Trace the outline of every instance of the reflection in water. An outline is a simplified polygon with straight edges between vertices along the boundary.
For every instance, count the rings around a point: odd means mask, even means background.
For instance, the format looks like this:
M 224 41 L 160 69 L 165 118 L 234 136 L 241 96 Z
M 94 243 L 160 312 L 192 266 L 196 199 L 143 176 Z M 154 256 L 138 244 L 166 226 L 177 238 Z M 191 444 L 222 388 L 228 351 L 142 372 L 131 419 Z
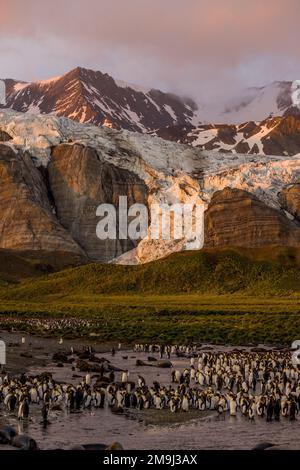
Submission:
M 49 415 L 50 424 L 45 428 L 41 423 L 39 407 L 31 406 L 31 419 L 20 423 L 15 417 L 7 415 L 1 419 L 1 424 L 8 423 L 18 427 L 19 433 L 25 432 L 35 439 L 42 449 L 57 448 L 67 448 L 77 444 L 98 443 L 110 443 L 117 440 L 127 449 L 234 449 L 248 449 L 255 446 L 259 441 L 265 441 L 295 449 L 300 449 L 299 431 L 300 431 L 299 421 L 292 422 L 284 418 L 279 422 L 268 423 L 264 418 L 257 418 L 252 422 L 242 416 L 231 417 L 227 415 L 217 416 L 213 411 L 211 417 L 195 419 L 179 424 L 169 425 L 146 425 L 135 420 L 112 414 L 109 409 L 78 412 L 67 414 L 63 412 Z
M 18 421 L 16 417 L 6 412 L 1 407 L 0 425 L 7 423 L 11 424 L 21 433 L 25 433 L 34 438 L 41 449 L 68 448 L 78 444 L 119 442 L 127 449 L 250 449 L 262 441 L 268 441 L 280 446 L 295 449 L 300 449 L 299 429 L 300 419 L 292 422 L 285 418 L 281 418 L 280 422 L 266 422 L 265 418 L 256 417 L 254 422 L 239 414 L 235 417 L 230 417 L 228 413 L 218 416 L 216 412 L 204 413 L 186 413 L 184 421 L 170 425 L 166 414 L 166 422 L 159 425 L 147 424 L 131 417 L 113 414 L 108 408 L 71 412 L 50 410 L 48 425 L 42 424 L 41 405 L 30 405 L 30 416 L 28 420 Z M 130 380 L 136 381 L 139 373 L 146 378 L 148 384 L 156 380 L 163 384 L 169 384 L 171 377 L 171 369 L 160 369 L 153 367 L 136 367 L 136 359 L 146 359 L 145 354 L 128 352 L 128 359 L 123 360 L 124 352 L 112 358 L 110 354 L 101 354 L 101 356 L 113 361 L 114 365 L 130 370 Z M 69 364 L 62 369 L 54 366 L 47 366 L 47 370 L 53 373 L 55 380 L 71 382 L 73 373 Z M 175 368 L 183 368 L 188 364 L 186 359 L 171 358 Z M 44 370 L 36 368 L 30 369 L 30 374 L 35 375 Z M 77 373 L 82 377 L 86 374 Z M 75 378 L 77 383 L 81 378 Z

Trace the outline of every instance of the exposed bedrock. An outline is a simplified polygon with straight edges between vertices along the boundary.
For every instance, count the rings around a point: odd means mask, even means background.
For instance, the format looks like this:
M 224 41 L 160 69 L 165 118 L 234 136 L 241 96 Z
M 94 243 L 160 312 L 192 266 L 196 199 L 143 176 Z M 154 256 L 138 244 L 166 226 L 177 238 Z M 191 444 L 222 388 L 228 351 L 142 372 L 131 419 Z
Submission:
M 299 221 L 300 221 L 300 182 L 299 184 L 295 184 L 289 187 L 282 190 L 279 194 L 279 200 L 283 209 L 284 209 L 292 215 Z
M 68 231 L 60 225 L 55 216 L 47 195 L 47 190 L 41 172 L 35 167 L 30 155 L 20 151 L 16 153 L 8 146 L 0 144 L 0 248 L 15 250 L 24 252 L 28 251 L 59 252 L 71 253 L 81 261 L 85 259 L 84 252 L 72 238 Z
M 95 149 L 77 144 L 71 145 L 64 144 L 54 147 L 48 169 L 49 185 L 51 190 L 56 210 L 56 215 L 60 223 L 66 228 L 73 238 L 85 251 L 91 259 L 106 262 L 135 247 L 135 242 L 128 240 L 100 240 L 96 234 L 96 228 L 100 218 L 96 214 L 97 207 L 103 203 L 113 204 L 117 209 L 120 196 L 127 196 L 128 207 L 135 203 L 147 204 L 147 188 L 144 182 L 134 173 L 117 167 L 104 161 Z
M 287 218 L 284 213 L 268 206 L 252 194 L 246 191 L 238 189 L 225 188 L 221 191 L 215 192 L 205 214 L 205 247 L 237 246 L 254 247 L 269 245 L 296 246 L 300 246 L 300 224 Z

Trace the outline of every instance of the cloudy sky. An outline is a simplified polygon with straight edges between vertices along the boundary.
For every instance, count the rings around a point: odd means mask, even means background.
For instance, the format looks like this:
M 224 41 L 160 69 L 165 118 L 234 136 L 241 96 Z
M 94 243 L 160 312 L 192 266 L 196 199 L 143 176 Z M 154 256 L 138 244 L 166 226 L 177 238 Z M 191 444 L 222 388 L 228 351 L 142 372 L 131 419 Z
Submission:
M 300 0 L 48 0 L 0 0 L 0 78 L 12 77 L 29 81 L 60 75 L 79 65 L 108 73 L 116 78 L 138 84 L 186 94 L 203 101 L 218 99 L 225 94 L 230 96 L 245 87 L 261 85 L 277 80 L 300 79 L 300 30 L 299 26 L 300 10 Z

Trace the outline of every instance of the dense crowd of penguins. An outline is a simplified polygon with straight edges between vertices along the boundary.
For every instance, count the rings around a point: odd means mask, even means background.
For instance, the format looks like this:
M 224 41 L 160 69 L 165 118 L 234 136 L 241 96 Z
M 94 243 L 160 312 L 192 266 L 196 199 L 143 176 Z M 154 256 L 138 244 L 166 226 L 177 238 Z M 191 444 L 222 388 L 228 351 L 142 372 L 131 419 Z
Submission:
M 109 407 L 114 412 L 121 413 L 130 408 L 140 410 L 149 409 L 164 410 L 168 409 L 173 413 L 194 410 L 214 410 L 220 415 L 235 416 L 239 413 L 250 420 L 260 417 L 270 421 L 284 418 L 295 421 L 300 405 L 300 370 L 291 363 L 291 353 L 287 351 L 248 352 L 244 351 L 218 352 L 197 350 L 196 346 L 170 346 L 142 345 L 136 344 L 133 351 L 156 355 L 162 358 L 184 358 L 181 362 L 187 364 L 184 369 L 170 368 L 170 379 L 167 385 L 155 381 L 149 384 L 143 376 L 139 375 L 136 383 L 130 382 L 130 373 L 125 369 L 118 372 L 109 367 L 110 361 L 102 362 L 102 368 L 96 379 L 89 372 L 77 383 L 61 383 L 54 380 L 51 375 L 46 373 L 35 377 L 24 374 L 13 378 L 4 372 L 0 375 L 0 399 L 1 409 L 14 414 L 22 421 L 30 416 L 31 407 L 40 404 L 43 424 L 47 424 L 51 410 L 64 410 L 75 411 Z M 94 354 L 91 349 L 88 354 L 91 360 Z M 112 357 L 117 353 L 113 348 Z

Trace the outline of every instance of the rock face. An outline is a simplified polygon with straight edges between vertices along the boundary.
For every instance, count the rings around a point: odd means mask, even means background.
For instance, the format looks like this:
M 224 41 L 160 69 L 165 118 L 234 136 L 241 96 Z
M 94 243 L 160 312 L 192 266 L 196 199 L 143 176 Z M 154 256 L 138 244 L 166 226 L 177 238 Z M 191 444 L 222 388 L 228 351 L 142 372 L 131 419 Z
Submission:
M 52 254 L 52 259 L 57 258 L 59 253 L 64 252 L 80 260 L 112 261 L 116 257 L 125 264 L 153 261 L 176 251 L 200 248 L 191 237 L 157 239 L 146 237 L 138 244 L 129 240 L 99 240 L 96 236 L 96 228 L 101 217 L 96 215 L 96 208 L 103 203 L 117 205 L 119 196 L 127 196 L 129 206 L 136 202 L 146 204 L 149 209 L 152 204 L 165 204 L 169 209 L 173 204 L 204 205 L 209 208 L 206 212 L 205 246 L 264 246 L 268 245 L 300 246 L 299 223 L 292 218 L 300 213 L 297 201 L 300 173 L 300 156 L 278 156 L 229 154 L 207 151 L 138 133 L 80 124 L 64 118 L 17 113 L 10 110 L 0 111 L 0 129 L 13 138 L 0 146 L 0 249 L 38 253 L 42 251 Z M 223 139 L 229 146 L 235 136 L 231 126 L 227 126 L 221 133 Z M 255 126 L 248 123 L 243 131 L 248 137 L 253 133 Z M 155 222 L 150 218 L 149 234 Z M 202 234 L 197 234 L 197 242 L 202 241 Z
M 85 256 L 82 250 L 63 227 L 59 223 L 54 214 L 47 195 L 47 189 L 40 172 L 34 165 L 29 153 L 20 152 L 16 153 L 8 146 L 0 145 L 0 235 L 0 248 L 22 251 L 32 251 L 63 252 L 72 253 L 83 260 Z
M 284 214 L 277 210 L 267 206 L 252 194 L 243 190 L 226 188 L 224 190 L 218 191 L 214 194 L 205 214 L 205 247 L 237 246 L 252 247 L 268 245 L 280 245 L 299 246 L 300 242 L 300 224 L 294 222 L 286 218 Z
M 284 209 L 291 214 L 299 221 L 300 221 L 300 184 L 296 184 L 282 190 L 279 194 L 279 200 L 281 204 L 283 209 Z
M 117 167 L 105 162 L 95 149 L 78 145 L 69 145 L 63 144 L 54 148 L 48 169 L 49 181 L 58 220 L 66 228 L 73 238 L 84 250 L 90 259 L 106 262 L 133 248 L 136 244 L 130 240 L 100 240 L 96 235 L 96 228 L 100 218 L 96 216 L 97 207 L 103 203 L 113 204 L 118 209 L 119 196 L 127 196 L 128 206 L 137 203 L 147 204 L 147 188 L 144 182 L 134 173 Z

